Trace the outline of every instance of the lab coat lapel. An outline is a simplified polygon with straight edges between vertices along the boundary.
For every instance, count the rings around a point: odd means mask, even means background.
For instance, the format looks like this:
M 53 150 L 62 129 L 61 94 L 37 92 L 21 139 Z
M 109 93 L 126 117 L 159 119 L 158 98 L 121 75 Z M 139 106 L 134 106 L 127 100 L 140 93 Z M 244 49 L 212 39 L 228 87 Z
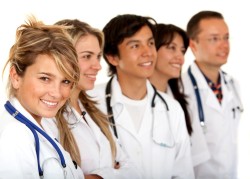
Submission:
M 211 108 L 219 112 L 221 112 L 221 106 L 218 101 L 215 95 L 211 89 L 208 85 L 206 80 L 202 73 L 196 64 L 197 63 L 193 63 L 191 68 L 192 70 L 192 72 L 196 80 L 199 90 L 201 98 L 201 100 L 204 99 L 204 102 L 202 100 L 202 103 L 204 103 Z
M 115 75 L 111 85 L 112 91 L 111 106 L 113 110 L 113 113 L 116 125 L 126 130 L 134 136 L 137 136 L 137 132 L 136 131 L 132 120 L 128 112 L 124 107 L 124 104 L 122 100 L 122 94 L 121 89 L 116 77 Z
M 224 109 L 227 105 L 228 107 L 228 104 L 231 104 L 234 98 L 233 99 L 234 93 L 233 95 L 233 90 L 229 90 L 233 87 L 230 86 L 230 84 L 227 84 L 226 86 L 225 82 L 226 80 L 226 83 L 229 83 L 230 79 L 228 79 L 228 77 L 224 74 L 222 74 L 222 71 L 221 74 L 224 75 L 222 79 L 222 94 L 223 92 L 222 106 Z M 224 79 L 225 77 L 225 80 Z
M 174 144 L 174 140 L 171 129 L 170 128 L 170 123 L 167 113 L 165 104 L 164 104 L 158 96 L 156 96 L 155 101 L 155 106 L 153 109 L 151 106 L 152 99 L 154 94 L 154 91 L 150 83 L 148 81 L 147 86 L 148 96 L 149 100 L 148 101 L 146 113 L 145 113 L 143 121 L 144 121 L 144 125 L 141 126 L 141 129 L 140 134 L 148 133 L 149 128 L 152 132 L 152 137 L 154 141 L 155 142 L 160 145 L 164 147 L 171 146 Z M 163 96 L 166 95 L 162 93 L 158 91 L 159 94 Z M 166 100 L 165 96 L 163 98 Z

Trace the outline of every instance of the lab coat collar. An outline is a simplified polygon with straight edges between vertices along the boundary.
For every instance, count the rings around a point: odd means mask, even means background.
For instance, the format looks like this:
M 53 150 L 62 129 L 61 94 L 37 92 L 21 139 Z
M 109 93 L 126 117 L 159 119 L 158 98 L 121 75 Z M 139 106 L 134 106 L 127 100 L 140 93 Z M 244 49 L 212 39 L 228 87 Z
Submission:
M 195 62 L 189 67 L 191 67 L 191 71 L 197 82 L 197 84 L 200 90 L 201 89 L 206 89 L 210 88 L 208 85 L 206 80 L 204 76 Z
M 233 98 L 232 90 L 229 90 L 230 87 L 229 84 L 226 85 L 224 79 L 225 76 L 227 83 L 229 83 L 229 79 L 228 75 L 223 74 L 223 73 L 221 70 L 220 72 L 222 88 L 223 99 L 222 100 L 222 104 L 219 104 L 219 103 L 216 97 L 211 89 L 207 83 L 207 82 L 204 76 L 198 67 L 196 63 L 193 63 L 191 66 L 191 70 L 197 82 L 200 92 L 201 94 L 202 90 L 206 90 L 207 92 L 206 103 L 207 105 L 221 113 L 223 112 L 222 108 L 228 104 Z
M 9 100 L 12 105 L 24 116 L 38 127 L 42 130 L 44 129 L 38 124 L 38 123 L 32 116 L 20 103 L 18 99 L 14 97 L 15 98 L 12 98 Z M 47 140 L 43 137 L 38 138 L 42 141 L 43 141 Z M 39 136 L 42 134 L 38 133 Z M 44 119 L 47 120 L 51 120 L 49 119 Z
M 122 96 L 122 92 L 118 81 L 116 76 L 114 76 L 114 77 L 111 84 L 112 97 L 111 100 L 111 107 L 113 108 L 113 112 L 116 116 L 115 117 L 115 121 L 116 125 L 118 125 L 123 128 L 130 132 L 133 136 L 138 136 L 141 130 L 142 126 L 141 127 L 139 133 L 136 131 L 132 120 L 129 114 L 124 107 L 123 99 Z M 146 84 L 147 88 L 147 94 L 149 99 L 152 99 L 153 93 L 153 89 L 149 81 L 147 80 Z M 150 105 L 148 101 L 146 105 Z M 143 120 L 141 125 L 142 125 L 144 121 Z M 152 100 L 147 100 L 150 101 Z
M 119 111 L 123 110 L 122 109 L 123 104 L 122 97 L 122 92 L 121 88 L 117 79 L 117 77 L 115 74 L 112 80 L 111 87 L 112 95 L 111 102 L 110 104 L 113 109 L 114 106 L 118 107 Z M 151 84 L 148 79 L 146 82 L 147 92 L 147 94 L 149 99 L 152 99 L 154 92 Z
M 199 90 L 202 99 L 202 93 L 204 93 L 206 94 L 204 98 L 205 98 L 205 103 L 212 108 L 219 112 L 222 112 L 221 107 L 221 106 L 218 101 L 216 97 L 211 89 L 207 83 L 207 82 L 204 76 L 198 67 L 196 63 L 193 63 L 191 66 L 191 71 L 196 80 Z
M 222 102 L 222 107 L 228 106 L 228 104 L 232 103 L 232 99 L 233 100 L 235 95 L 234 95 L 232 87 L 230 83 L 231 79 L 232 81 L 231 77 L 228 76 L 230 75 L 224 74 L 223 73 L 221 70 L 220 74 L 222 78 L 221 79 L 223 97 Z
M 43 130 L 39 124 L 37 122 L 32 116 L 20 103 L 17 98 L 13 97 L 15 98 L 12 98 L 9 100 L 10 102 L 19 112 L 33 123 Z
M 122 94 L 121 88 L 120 86 L 116 75 L 115 74 L 112 80 L 111 87 L 112 95 L 111 102 L 110 104 L 112 108 L 114 105 L 121 104 Z

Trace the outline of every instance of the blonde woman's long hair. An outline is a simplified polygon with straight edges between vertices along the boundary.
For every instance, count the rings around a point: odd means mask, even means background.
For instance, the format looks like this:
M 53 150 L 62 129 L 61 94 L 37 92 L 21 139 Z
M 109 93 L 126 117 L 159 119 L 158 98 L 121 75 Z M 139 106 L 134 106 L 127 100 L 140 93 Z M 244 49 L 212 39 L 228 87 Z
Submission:
M 80 76 L 80 72 L 78 64 L 77 55 L 75 48 L 72 42 L 72 39 L 67 32 L 68 26 L 56 25 L 46 25 L 41 22 L 36 20 L 35 16 L 31 16 L 26 23 L 17 28 L 16 35 L 16 39 L 15 43 L 11 48 L 9 53 L 9 57 L 4 67 L 2 75 L 3 77 L 5 69 L 9 64 L 10 68 L 14 67 L 18 75 L 22 77 L 25 74 L 27 67 L 35 63 L 36 57 L 41 54 L 47 54 L 53 58 L 58 68 L 66 78 L 72 82 L 72 89 L 75 87 L 79 80 Z M 67 148 L 71 153 L 79 153 L 79 152 L 72 134 L 68 132 L 66 134 L 68 143 L 73 145 Z M 12 86 L 10 78 L 8 78 L 7 88 L 8 96 L 9 98 L 16 95 L 16 89 Z M 59 119 L 63 116 L 63 112 L 66 111 L 66 106 L 65 104 L 58 112 L 55 117 Z M 62 129 L 63 130 L 67 131 L 67 122 L 64 120 L 59 120 L 58 122 Z M 74 155 L 73 160 L 80 160 Z
M 115 162 L 116 150 L 116 145 L 112 134 L 110 130 L 109 123 L 107 119 L 107 116 L 103 113 L 96 107 L 97 103 L 97 102 L 93 101 L 90 96 L 87 95 L 85 91 L 81 91 L 79 95 L 79 99 L 82 104 L 92 119 L 99 127 L 108 140 L 110 144 L 112 155 L 113 162 Z M 69 35 L 73 38 L 73 43 L 75 46 L 77 42 L 81 37 L 89 35 L 94 35 L 98 40 L 101 49 L 103 49 L 104 41 L 104 37 L 103 33 L 99 30 L 95 28 L 93 28 L 88 24 L 84 22 L 80 21 L 76 19 L 72 20 L 67 19 L 59 21 L 55 24 L 58 25 L 63 25 L 71 27 L 68 30 Z M 60 121 L 65 120 L 62 114 L 59 118 L 58 127 L 60 135 L 60 141 L 62 145 L 70 154 L 72 158 L 76 161 L 78 165 L 81 165 L 80 154 L 80 153 L 74 138 L 71 133 L 69 127 L 64 125 L 65 123 Z

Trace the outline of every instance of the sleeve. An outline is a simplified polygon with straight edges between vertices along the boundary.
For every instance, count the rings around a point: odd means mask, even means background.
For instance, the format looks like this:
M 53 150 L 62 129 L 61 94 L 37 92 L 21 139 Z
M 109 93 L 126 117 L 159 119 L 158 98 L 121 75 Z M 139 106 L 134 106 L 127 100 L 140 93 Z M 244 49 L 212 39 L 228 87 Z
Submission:
M 32 133 L 28 131 L 27 127 L 24 125 L 16 123 L 12 123 L 7 126 L 2 132 L 0 136 L 0 176 L 4 178 L 13 179 L 19 178 L 20 179 L 25 179 L 30 178 L 34 179 L 39 178 L 37 165 L 35 149 L 34 144 L 34 140 L 31 139 Z
M 127 156 L 118 143 L 117 139 L 116 142 L 117 153 L 116 157 L 116 161 L 119 162 L 120 167 L 119 169 L 115 169 L 112 167 L 100 168 L 92 172 L 92 174 L 96 174 L 100 176 L 105 179 L 129 179 L 127 178 L 136 179 L 141 179 L 142 177 L 142 175 L 137 168 L 130 158 Z
M 182 179 L 186 178 L 190 179 L 194 179 L 194 173 L 192 161 L 191 150 L 191 145 L 189 136 L 187 131 L 186 126 L 184 115 L 184 113 L 179 105 L 178 109 L 174 110 L 175 112 L 175 118 L 178 122 L 175 129 L 176 136 L 176 153 L 174 165 L 173 177 L 175 178 Z

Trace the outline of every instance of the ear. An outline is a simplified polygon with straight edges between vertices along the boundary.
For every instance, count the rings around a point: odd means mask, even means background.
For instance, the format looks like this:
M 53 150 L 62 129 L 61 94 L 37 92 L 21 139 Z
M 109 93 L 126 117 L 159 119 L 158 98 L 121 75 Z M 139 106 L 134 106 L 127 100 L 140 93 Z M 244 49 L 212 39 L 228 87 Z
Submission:
M 9 75 L 13 88 L 18 89 L 20 85 L 21 81 L 21 77 L 18 75 L 14 66 L 13 65 L 10 69 L 10 74 Z
M 108 55 L 106 55 L 107 60 L 108 58 L 109 63 L 113 65 L 114 66 L 118 66 L 119 62 L 119 60 L 118 56 Z
M 189 42 L 189 46 L 192 52 L 195 53 L 196 49 L 196 42 L 197 44 L 196 40 L 194 40 L 190 39 Z

